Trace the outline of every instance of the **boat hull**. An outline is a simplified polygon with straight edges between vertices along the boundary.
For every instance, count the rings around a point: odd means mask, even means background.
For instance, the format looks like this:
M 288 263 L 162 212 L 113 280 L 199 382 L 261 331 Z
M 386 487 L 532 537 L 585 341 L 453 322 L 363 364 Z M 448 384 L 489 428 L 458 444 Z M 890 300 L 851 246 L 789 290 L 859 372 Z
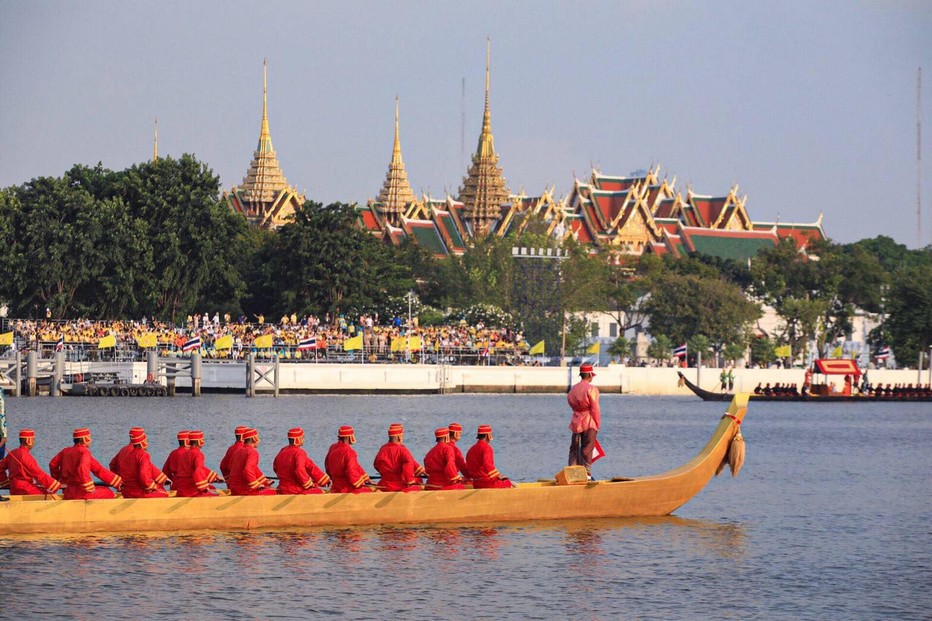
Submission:
M 792 402 L 823 403 L 856 402 L 861 403 L 890 402 L 932 402 L 932 396 L 907 395 L 897 396 L 876 396 L 835 394 L 821 395 L 808 394 L 804 395 L 768 395 L 749 393 L 749 398 L 753 401 Z M 678 372 L 679 377 L 690 390 L 704 401 L 729 401 L 736 395 L 733 393 L 720 393 L 706 390 L 699 387 L 686 378 L 682 372 Z
M 215 497 L 68 501 L 38 497 L 12 497 L 9 502 L 0 503 L 0 535 L 105 533 L 194 530 L 237 530 L 261 528 L 498 522 L 668 515 L 697 495 L 713 476 L 746 412 L 747 395 L 738 395 L 729 408 L 732 418 L 723 415 L 708 445 L 690 462 L 666 473 L 633 479 L 601 481 L 572 485 L 559 485 L 554 481 L 523 483 L 512 489 L 468 489 L 464 490 L 292 496 L 223 496 Z

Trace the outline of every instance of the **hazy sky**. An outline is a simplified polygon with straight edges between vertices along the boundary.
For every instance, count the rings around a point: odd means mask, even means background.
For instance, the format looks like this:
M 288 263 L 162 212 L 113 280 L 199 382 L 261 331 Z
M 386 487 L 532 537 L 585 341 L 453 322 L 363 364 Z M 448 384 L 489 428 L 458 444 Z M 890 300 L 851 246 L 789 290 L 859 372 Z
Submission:
M 535 196 L 553 184 L 561 197 L 595 165 L 605 174 L 623 175 L 655 164 L 684 191 L 723 196 L 735 181 L 748 196 L 748 214 L 755 221 L 813 222 L 824 212 L 824 230 L 835 241 L 848 242 L 884 233 L 911 247 L 917 247 L 917 69 L 923 66 L 922 246 L 932 240 L 932 2 L 675 2 L 80 2 L 0 2 L 0 186 L 19 184 L 38 176 L 59 176 L 77 162 L 119 170 L 152 157 L 153 118 L 158 117 L 160 155 L 192 153 L 213 168 L 225 189 L 242 182 L 257 143 L 261 116 L 262 58 L 269 59 L 269 114 L 273 142 L 287 180 L 316 201 L 362 202 L 379 192 L 391 154 L 395 95 L 401 98 L 401 148 L 414 192 L 457 193 L 481 127 L 486 35 L 492 46 L 492 127 L 508 186 Z

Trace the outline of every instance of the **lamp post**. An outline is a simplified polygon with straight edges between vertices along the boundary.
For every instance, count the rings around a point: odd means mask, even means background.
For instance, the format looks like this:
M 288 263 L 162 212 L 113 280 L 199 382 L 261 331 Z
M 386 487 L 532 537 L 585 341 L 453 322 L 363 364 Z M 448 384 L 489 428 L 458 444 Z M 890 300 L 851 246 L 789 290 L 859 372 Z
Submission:
M 411 359 L 410 340 L 411 336 L 410 336 L 412 325 L 412 306 L 415 295 L 413 291 L 410 290 L 405 296 L 408 302 L 408 319 L 405 339 L 406 337 L 406 361 L 410 363 Z

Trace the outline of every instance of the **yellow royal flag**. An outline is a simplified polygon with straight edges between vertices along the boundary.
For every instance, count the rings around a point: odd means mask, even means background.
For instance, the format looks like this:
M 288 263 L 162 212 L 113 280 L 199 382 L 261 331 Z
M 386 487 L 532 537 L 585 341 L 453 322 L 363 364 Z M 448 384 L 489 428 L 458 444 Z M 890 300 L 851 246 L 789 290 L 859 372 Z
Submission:
M 406 341 L 405 337 L 396 337 L 392 339 L 391 344 L 390 350 L 393 352 L 404 351 L 406 347 Z
M 775 347 L 774 353 L 778 358 L 783 358 L 791 356 L 791 348 L 788 344 L 783 346 Z
M 267 348 L 271 348 L 273 345 L 273 337 L 270 333 L 256 338 L 254 343 L 256 348 L 261 348 L 259 349 Z
M 116 343 L 114 335 L 111 334 L 100 339 L 98 343 L 98 349 L 114 348 Z
M 343 350 L 348 351 L 361 350 L 363 345 L 362 338 L 362 332 L 356 336 L 352 338 L 346 339 L 343 344 Z
M 832 355 L 833 358 L 841 358 L 843 354 L 843 350 L 841 346 L 838 346 L 833 350 Z
M 595 342 L 587 348 L 586 353 L 589 354 L 599 354 L 600 352 L 600 342 Z
M 138 347 L 143 348 L 157 347 L 157 341 L 155 333 L 145 333 L 136 338 L 136 340 Z
M 544 354 L 545 350 L 545 341 L 541 340 L 530 348 L 529 355 L 535 355 Z
M 414 336 L 410 338 L 410 344 L 409 346 L 411 351 L 420 351 L 422 346 L 421 343 L 421 336 Z
M 233 348 L 233 339 L 232 335 L 226 335 L 217 339 L 214 344 L 214 348 L 219 351 L 222 350 L 228 350 Z
M 13 344 L 14 332 L 11 331 L 6 333 L 0 334 L 0 346 L 8 346 Z

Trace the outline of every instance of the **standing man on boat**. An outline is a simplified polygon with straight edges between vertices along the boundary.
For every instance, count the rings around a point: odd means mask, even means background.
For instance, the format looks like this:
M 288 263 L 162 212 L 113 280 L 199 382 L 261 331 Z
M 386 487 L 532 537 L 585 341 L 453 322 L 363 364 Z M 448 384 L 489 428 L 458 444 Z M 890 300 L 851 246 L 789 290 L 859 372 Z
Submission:
M 243 446 L 234 452 L 230 460 L 230 474 L 225 478 L 232 495 L 273 495 L 277 493 L 259 467 L 260 456 L 256 448 L 260 442 L 258 431 L 253 428 L 249 428 L 242 435 Z
M 73 446 L 65 448 L 53 457 L 49 465 L 51 476 L 60 481 L 65 487 L 63 499 L 86 500 L 115 498 L 115 493 L 106 487 L 95 487 L 93 475 L 110 487 L 118 489 L 122 486 L 123 482 L 120 476 L 104 468 L 92 455 L 89 448 L 92 442 L 90 428 L 78 428 L 73 431 Z
M 470 478 L 468 471 L 465 457 L 457 444 L 461 438 L 463 429 L 462 424 L 454 422 L 449 424 L 450 438 L 450 443 L 453 449 L 455 456 L 455 461 L 457 469 L 462 475 L 465 480 Z
M 0 487 L 9 487 L 10 495 L 31 495 L 54 494 L 61 488 L 61 483 L 42 470 L 31 451 L 35 444 L 35 432 L 31 429 L 22 429 L 19 434 L 20 447 L 10 451 L 0 462 Z
M 569 454 L 568 465 L 583 465 L 586 469 L 588 475 L 591 481 L 591 469 L 597 437 L 601 424 L 601 417 L 599 401 L 600 395 L 599 389 L 590 383 L 595 376 L 592 365 L 587 363 L 581 365 L 579 374 L 581 379 L 577 384 L 572 387 L 568 394 L 567 401 L 573 412 L 569 427 L 572 434 Z
M 219 465 L 222 477 L 225 479 L 229 479 L 230 469 L 230 465 L 232 456 L 235 452 L 243 447 L 243 442 L 242 435 L 250 428 L 245 426 L 237 426 L 235 429 L 235 441 L 227 450 Z
M 473 487 L 478 489 L 483 488 L 509 488 L 514 487 L 511 481 L 501 475 L 494 464 L 494 451 L 491 444 L 493 438 L 491 425 L 479 425 L 477 433 L 477 442 L 468 450 L 466 458 L 468 471 L 472 477 Z
M 463 479 L 457 466 L 455 446 L 451 440 L 449 428 L 445 427 L 435 430 L 436 445 L 425 455 L 425 467 L 427 475 L 427 489 L 434 490 L 447 490 L 464 489 Z
M 178 496 L 211 496 L 216 494 L 212 484 L 220 480 L 218 474 L 205 466 L 205 457 L 201 450 L 205 443 L 205 437 L 203 431 L 197 430 L 192 430 L 187 433 L 189 447 L 187 452 L 188 466 L 192 473 L 193 491 L 190 486 L 185 486 L 184 493 L 179 492 Z
M 148 443 L 147 437 L 144 431 L 140 430 L 130 436 L 131 450 L 124 453 L 119 460 L 119 471 L 123 479 L 122 493 L 124 498 L 149 498 L 168 497 L 168 493 L 160 485 L 166 481 L 165 475 L 154 467 L 147 449 Z M 154 471 L 158 472 L 158 477 L 153 476 Z
M 319 468 L 309 457 L 303 447 L 305 440 L 304 430 L 300 428 L 294 428 L 287 431 L 288 445 L 280 450 L 273 463 L 273 468 L 279 479 L 278 494 L 282 495 L 289 494 L 323 494 L 322 488 L 330 483 L 330 477 Z
M 388 442 L 380 448 L 375 458 L 373 465 L 382 477 L 378 486 L 382 491 L 402 491 L 406 492 L 421 491 L 417 478 L 425 473 L 424 469 L 414 458 L 410 451 L 403 443 L 404 427 L 399 423 L 392 423 L 388 430 Z
M 356 441 L 353 427 L 346 425 L 339 428 L 337 442 L 330 446 L 325 461 L 325 470 L 332 480 L 331 493 L 365 493 L 375 491 L 367 485 L 371 479 L 359 464 L 357 455 L 352 446 Z

